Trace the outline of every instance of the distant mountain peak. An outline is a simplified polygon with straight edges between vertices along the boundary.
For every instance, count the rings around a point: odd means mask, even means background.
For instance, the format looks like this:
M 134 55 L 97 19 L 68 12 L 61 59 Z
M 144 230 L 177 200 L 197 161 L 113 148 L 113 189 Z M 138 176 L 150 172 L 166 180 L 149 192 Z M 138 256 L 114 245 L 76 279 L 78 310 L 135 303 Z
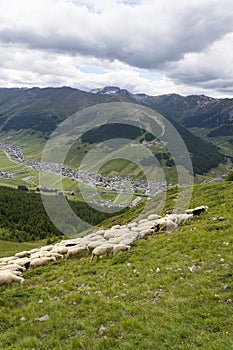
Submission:
M 116 95 L 130 98 L 134 98 L 135 95 L 130 92 L 126 89 L 122 89 L 116 86 L 107 86 L 103 88 L 98 88 L 90 90 L 91 93 L 105 95 L 110 95 L 114 96 Z
M 102 94 L 114 94 L 119 93 L 122 89 L 118 88 L 120 87 L 112 86 L 107 86 L 103 88 L 98 88 L 90 90 L 91 93 Z

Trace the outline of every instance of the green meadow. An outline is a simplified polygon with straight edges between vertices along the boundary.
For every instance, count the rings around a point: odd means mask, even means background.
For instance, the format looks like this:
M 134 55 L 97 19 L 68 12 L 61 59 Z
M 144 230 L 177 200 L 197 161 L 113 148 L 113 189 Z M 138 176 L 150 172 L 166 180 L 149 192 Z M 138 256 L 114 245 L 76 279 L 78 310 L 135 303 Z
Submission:
M 23 287 L 16 285 L 11 288 L 2 286 L 0 290 L 0 348 L 6 350 L 15 349 L 20 350 L 33 349 L 44 350 L 83 349 L 88 350 L 99 349 L 186 350 L 202 349 L 207 350 L 226 350 L 233 349 L 233 288 L 232 275 L 233 257 L 232 253 L 233 239 L 232 233 L 233 221 L 232 215 L 233 181 L 203 185 L 195 185 L 190 206 L 209 205 L 209 210 L 170 233 L 163 232 L 136 241 L 129 253 L 121 253 L 109 258 L 104 257 L 97 262 L 90 262 L 90 256 L 68 260 L 60 260 L 43 267 L 24 273 L 25 283 Z M 136 220 L 139 212 L 123 213 L 118 217 L 108 219 L 105 223 L 105 227 L 117 223 L 123 224 L 128 221 Z M 12 246 L 10 242 L 1 243 L 1 255 L 7 255 L 30 247 L 31 243 Z M 171 189 L 168 193 L 163 212 L 174 205 L 177 194 L 175 189 Z M 44 315 L 48 315 L 48 320 L 41 322 L 37 320 Z M 149 207 L 156 207 L 156 198 Z M 149 213 L 141 211 L 141 217 Z

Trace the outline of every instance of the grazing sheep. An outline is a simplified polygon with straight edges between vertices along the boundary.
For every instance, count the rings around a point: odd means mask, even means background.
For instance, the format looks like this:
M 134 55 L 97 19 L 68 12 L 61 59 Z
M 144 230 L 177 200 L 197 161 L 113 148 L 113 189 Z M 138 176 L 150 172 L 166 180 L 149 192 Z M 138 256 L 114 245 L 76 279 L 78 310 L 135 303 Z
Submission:
M 14 283 L 18 283 L 22 286 L 24 282 L 24 278 L 20 277 L 21 276 L 16 276 L 15 274 L 10 271 L 3 271 L 5 272 L 0 272 L 0 286 L 3 285 L 12 285 Z
M 117 235 L 115 234 L 118 234 L 118 230 L 111 229 L 107 229 L 109 230 L 106 230 L 104 234 L 104 238 L 107 239 L 113 238 Z
M 111 229 L 120 229 L 122 227 L 119 225 L 114 225 L 114 227 L 113 225 Z
M 50 251 L 50 256 L 55 257 L 57 259 L 63 259 L 64 258 L 63 254 L 61 254 L 54 252 Z
M 30 250 L 29 253 L 32 254 L 36 253 L 36 252 L 40 251 L 40 248 L 34 248 Z
M 137 226 L 131 228 L 131 232 L 136 233 L 134 232 L 139 232 L 140 230 L 141 229 Z
M 148 215 L 147 219 L 150 221 L 156 220 L 160 218 L 161 218 L 161 216 L 157 214 L 151 214 L 149 215 Z
M 138 226 L 138 223 L 136 222 L 132 222 L 130 223 L 126 226 L 130 229 Z
M 15 260 L 19 259 L 15 256 L 11 256 L 9 257 L 5 257 L 1 258 L 0 262 L 1 261 L 2 262 L 9 263 L 7 262 Z
M 28 269 L 31 262 L 31 259 L 29 258 L 25 258 L 27 257 L 19 259 L 17 261 L 17 265 L 19 265 L 26 268 L 27 269 Z
M 147 223 L 139 225 L 137 228 L 139 233 L 143 233 L 142 232 L 145 234 L 152 234 L 154 228 L 157 224 L 157 221 L 155 222 L 156 221 L 152 222 L 151 220 L 150 224 Z
M 31 253 L 29 252 L 31 251 L 21 251 L 23 252 L 19 252 L 15 254 L 15 257 L 19 258 L 28 257 L 29 257 Z
M 105 239 L 104 241 L 102 240 L 98 241 L 92 241 L 88 243 L 88 251 L 92 252 L 95 248 L 104 244 L 104 243 L 108 243 L 107 242 Z
M 0 267 L 0 271 L 7 270 L 12 270 L 12 271 L 16 270 L 20 271 L 24 271 L 26 270 L 25 267 L 23 267 L 17 264 L 8 264 Z
M 24 274 L 20 271 L 16 270 L 7 270 L 10 272 L 18 276 L 22 277 L 23 275 Z
M 114 256 L 117 252 L 122 251 L 122 252 L 124 251 L 128 251 L 132 248 L 131 247 L 130 245 L 120 244 L 116 244 L 118 245 L 114 245 L 114 247 L 112 249 L 112 253 Z
M 104 240 L 104 237 L 101 235 L 94 235 L 91 237 L 84 237 L 84 243 L 86 241 L 90 242 L 91 241 L 95 241 Z
M 1 269 L 0 274 L 3 272 L 9 272 L 13 273 L 13 274 L 21 277 L 23 275 L 21 271 L 12 269 L 5 269 L 3 270 L 2 271 Z
M 147 219 L 142 219 L 140 220 L 139 220 L 138 224 L 144 224 L 149 222 L 149 220 Z
M 31 254 L 30 258 L 33 259 L 45 257 L 49 257 L 54 256 L 56 258 L 63 258 L 63 255 L 56 252 L 48 251 L 41 251 L 34 254 Z
M 157 224 L 157 220 L 155 221 L 150 221 L 140 224 L 137 228 L 141 230 L 141 229 L 152 228 L 153 227 L 156 222 Z
M 67 251 L 67 252 L 65 256 L 66 259 L 68 259 L 74 256 L 81 256 L 83 252 L 87 250 L 87 247 L 85 246 L 77 246 L 79 247 L 71 248 Z
M 162 219 L 158 219 L 156 226 L 154 227 L 155 231 L 156 232 L 160 231 L 164 229 L 165 229 L 169 232 L 171 232 L 171 231 L 176 229 L 178 226 L 178 224 L 172 221 L 167 218 L 160 218 Z
M 55 253 L 65 255 L 69 249 L 67 248 L 69 247 L 60 246 L 56 246 L 49 252 L 51 253 Z
M 38 258 L 31 260 L 30 267 L 30 269 L 36 268 L 38 267 L 47 265 L 48 263 L 52 261 L 56 261 L 56 258 L 54 257 L 40 257 L 42 258 Z
M 103 229 L 101 229 L 95 232 L 96 236 L 98 233 L 98 235 L 102 235 L 102 237 L 105 232 L 105 230 Z
M 193 219 L 193 213 L 188 214 L 186 213 L 182 214 L 177 214 L 178 219 L 177 223 L 180 224 L 182 222 L 186 222 L 192 219 Z
M 109 256 L 114 246 L 113 244 L 108 243 L 97 247 L 92 251 L 91 262 L 93 261 L 94 257 L 96 257 L 98 262 L 99 257 L 105 254 L 108 256 Z
M 141 238 L 146 237 L 144 236 L 152 235 L 154 233 L 154 229 L 150 228 L 143 228 L 139 233 Z
M 176 223 L 176 224 L 180 224 L 181 222 L 185 222 L 193 218 L 193 214 L 192 213 L 190 214 L 184 213 L 186 214 L 174 214 L 166 215 L 165 219 L 166 218 L 167 218 L 172 221 Z
M 117 237 L 111 238 L 107 241 L 110 243 L 114 244 L 118 244 L 122 241 L 123 237 L 124 236 L 119 236 Z
M 165 217 L 166 218 L 176 223 L 178 223 L 178 215 L 176 214 L 166 214 Z

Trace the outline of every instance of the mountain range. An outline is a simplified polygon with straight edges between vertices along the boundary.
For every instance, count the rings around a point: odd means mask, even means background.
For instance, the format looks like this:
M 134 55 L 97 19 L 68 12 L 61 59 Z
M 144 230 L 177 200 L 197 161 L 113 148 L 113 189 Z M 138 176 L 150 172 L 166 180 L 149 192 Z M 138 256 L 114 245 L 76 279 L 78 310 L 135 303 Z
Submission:
M 133 94 L 124 89 L 109 86 L 102 89 L 94 89 L 90 91 L 95 94 L 127 98 L 136 102 L 156 110 L 168 118 L 171 118 L 187 128 L 198 127 L 211 128 L 215 128 L 214 133 L 212 130 L 207 136 L 231 136 L 233 133 L 233 99 L 226 98 L 222 99 L 217 99 L 203 95 L 197 95 L 183 96 L 176 94 L 172 94 L 156 96 L 151 96 L 144 94 Z
M 102 103 L 116 102 L 121 101 L 135 103 L 146 106 L 163 114 L 175 127 L 183 139 L 191 155 L 195 174 L 202 174 L 207 172 L 212 168 L 216 167 L 219 163 L 224 161 L 225 156 L 219 152 L 216 146 L 211 143 L 204 140 L 190 132 L 192 127 L 205 128 L 208 136 L 212 136 L 227 135 L 229 138 L 232 134 L 233 122 L 233 99 L 216 99 L 201 95 L 197 95 L 184 97 L 176 94 L 172 94 L 159 96 L 149 96 L 145 94 L 133 94 L 127 90 L 116 87 L 109 86 L 104 88 L 92 90 L 88 92 L 68 87 L 54 88 L 38 88 L 36 87 L 28 89 L 22 88 L 0 89 L 0 130 L 4 133 L 12 131 L 20 132 L 23 130 L 38 131 L 42 138 L 46 139 L 59 123 L 72 114 L 87 107 Z

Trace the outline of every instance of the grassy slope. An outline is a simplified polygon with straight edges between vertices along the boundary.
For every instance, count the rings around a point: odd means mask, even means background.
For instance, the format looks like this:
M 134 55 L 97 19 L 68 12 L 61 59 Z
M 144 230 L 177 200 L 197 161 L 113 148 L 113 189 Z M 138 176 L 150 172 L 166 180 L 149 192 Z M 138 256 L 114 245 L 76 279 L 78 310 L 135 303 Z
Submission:
M 13 255 L 17 252 L 24 250 L 28 250 L 42 246 L 47 244 L 47 241 L 45 240 L 36 241 L 32 242 L 25 242 L 21 243 L 17 242 L 12 242 L 1 240 L 0 241 L 0 246 L 1 248 L 0 253 L 0 257 L 9 256 Z
M 89 257 L 57 262 L 46 267 L 36 269 L 25 274 L 26 281 L 23 289 L 15 285 L 12 289 L 1 287 L 0 312 L 0 327 L 1 331 L 0 342 L 1 349 L 102 349 L 183 349 L 228 350 L 233 348 L 232 307 L 233 309 L 232 256 L 232 202 L 233 182 L 195 186 L 191 205 L 206 204 L 210 207 L 209 211 L 187 225 L 183 225 L 176 231 L 169 234 L 163 233 L 136 242 L 130 253 L 121 253 L 108 260 L 104 258 L 97 263 L 90 263 Z M 33 320 L 46 314 L 51 318 L 44 323 Z M 224 217 L 224 221 L 208 220 L 211 216 Z M 170 207 L 174 197 L 174 192 L 167 201 L 167 207 Z M 192 273 L 189 268 L 194 265 L 199 267 Z M 42 304 L 37 302 L 43 300 Z

